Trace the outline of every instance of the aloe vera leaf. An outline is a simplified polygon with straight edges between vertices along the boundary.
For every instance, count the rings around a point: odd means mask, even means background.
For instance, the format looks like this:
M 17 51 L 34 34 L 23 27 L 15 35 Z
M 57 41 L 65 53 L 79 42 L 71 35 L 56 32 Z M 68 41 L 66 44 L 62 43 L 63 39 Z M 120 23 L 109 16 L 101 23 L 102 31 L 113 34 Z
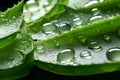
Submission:
M 36 65 L 41 68 L 45 69 L 52 72 L 64 75 L 87 75 L 100 73 L 113 71 L 118 70 L 119 70 L 119 61 L 110 61 L 104 56 L 106 56 L 105 52 L 106 54 L 107 49 L 114 47 L 119 47 L 119 39 L 118 37 L 117 39 L 113 37 L 115 41 L 115 42 L 113 41 L 114 45 L 115 44 L 113 47 L 111 43 L 110 47 L 107 43 L 103 44 L 104 42 L 101 38 L 103 37 L 100 37 L 106 34 L 110 34 L 109 35 L 115 32 L 119 29 L 120 29 L 119 27 L 120 23 L 119 25 L 120 16 L 115 16 L 115 17 L 97 22 L 87 25 L 81 28 L 78 28 L 68 32 L 62 33 L 62 34 L 49 39 L 40 41 L 37 43 L 36 44 L 36 50 L 34 54 L 35 55 Z M 95 52 L 90 49 L 91 52 L 94 52 L 91 54 L 94 54 L 95 55 L 93 59 L 92 59 L 89 64 L 89 58 L 88 62 L 80 59 L 78 59 L 79 52 L 85 49 L 86 49 L 88 50 L 87 46 L 83 47 L 75 44 L 78 44 L 78 39 L 76 39 L 80 36 L 84 36 L 87 37 L 90 41 L 94 40 L 96 41 L 100 41 L 105 49 L 100 52 Z M 56 57 L 61 53 L 59 52 L 69 47 L 74 49 L 76 53 L 73 54 L 74 51 L 70 53 L 70 55 L 72 54 L 73 62 L 71 59 L 71 62 L 61 63 L 57 62 L 59 61 L 56 59 L 60 57 Z M 55 44 L 57 44 L 53 41 L 58 41 L 60 45 L 59 47 L 59 44 L 56 48 Z M 94 53 L 96 53 L 100 54 L 98 55 Z M 103 61 L 98 61 L 100 60 L 98 59 L 102 60 Z M 98 35 L 99 37 L 99 38 L 97 37 Z M 102 56 L 102 58 L 99 57 Z M 65 57 L 62 58 L 65 59 Z M 113 64 L 112 65 L 112 66 L 109 65 Z M 109 26 L 109 31 L 108 29 Z M 96 27 L 97 25 L 97 29 Z M 116 45 L 117 43 L 118 45 Z M 79 49 L 80 47 L 80 51 Z M 69 49 L 68 51 L 70 51 Z M 97 58 L 98 60 L 96 60 Z M 66 54 L 67 56 L 67 53 Z
M 106 34 L 110 35 L 111 32 L 111 34 L 115 32 L 119 29 L 120 29 L 119 26 L 120 24 L 115 21 L 119 21 L 118 18 L 120 19 L 120 18 L 118 15 L 117 18 L 114 18 L 115 22 L 115 24 L 113 21 L 113 25 L 109 23 L 111 22 L 111 20 L 107 20 L 102 22 L 96 23 L 100 25 L 99 26 L 95 24 L 89 25 L 86 27 L 80 29 L 76 29 L 76 33 L 74 33 L 74 29 L 72 34 L 72 31 L 65 34 L 61 35 L 61 37 L 59 36 L 45 40 L 46 41 L 40 41 L 36 47 L 36 51 L 34 52 L 36 63 L 37 66 L 44 69 L 60 74 L 65 75 L 88 75 L 100 73 L 109 72 L 117 70 L 119 70 L 119 60 L 115 61 L 114 60 L 112 61 L 108 59 L 109 56 L 110 55 L 106 54 L 107 50 L 111 48 L 118 47 L 119 49 L 119 38 L 113 38 L 117 35 L 114 35 L 112 38 L 113 41 L 109 43 L 105 43 L 105 41 L 103 41 L 103 36 Z M 63 64 L 58 62 L 57 57 L 60 52 L 67 48 L 71 48 L 75 50 L 76 54 L 75 52 L 75 56 L 74 54 L 75 60 L 73 58 L 73 63 L 72 61 L 67 63 L 67 62 Z M 89 49 L 89 45 L 92 41 L 99 42 L 101 46 L 100 45 L 100 49 L 102 45 L 102 50 L 98 51 L 95 51 L 91 49 Z M 93 58 L 89 59 L 86 59 L 80 58 L 80 52 L 85 51 L 83 50 L 87 50 L 90 51 Z M 83 46 L 79 45 L 79 42 L 77 38 L 80 36 L 84 36 L 85 35 L 89 41 L 87 45 L 88 46 Z M 57 43 L 54 41 L 58 41 L 59 45 L 58 49 L 55 45 Z M 98 28 L 100 28 L 95 30 L 96 25 Z M 107 25 L 107 29 L 105 29 L 106 27 Z M 116 58 L 115 60 L 118 58 L 116 57 L 114 58 Z M 105 27 L 101 26 L 104 25 Z M 80 33 L 80 34 L 78 33 L 79 31 Z M 118 55 L 117 55 L 118 57 L 120 56 Z M 62 59 L 61 57 L 60 61 Z M 103 23 L 105 24 L 100 24 Z M 108 29 L 109 26 L 109 31 Z M 100 37 L 96 37 L 97 36 L 98 36 Z M 95 36 L 96 38 L 94 39 Z M 93 27 L 94 25 L 94 29 Z M 106 57 L 107 55 L 108 57 Z M 102 27 L 99 27 L 100 26 Z M 54 48 L 56 49 L 53 49 Z M 46 66 L 47 65 L 49 66 Z M 111 65 L 113 66 L 110 66 Z
M 17 37 L 15 41 L 5 47 L 1 49 L 0 50 L 0 74 L 1 72 L 0 78 L 1 80 L 8 79 L 17 79 L 27 75 L 31 69 L 33 64 L 33 48 L 32 41 L 29 34 L 28 35 L 28 30 L 26 25 L 24 22 L 21 27 L 21 32 L 17 34 Z
M 32 36 L 33 39 L 42 40 L 44 40 L 48 38 L 56 36 L 63 33 L 67 31 L 70 31 L 76 28 L 80 28 L 85 26 L 86 25 L 100 21 L 108 18 L 112 18 L 112 16 L 115 16 L 119 14 L 120 12 L 117 10 L 120 9 L 118 6 L 119 5 L 117 5 L 113 7 L 112 6 L 108 8 L 107 7 L 105 11 L 104 8 L 105 4 L 104 7 L 101 3 L 99 3 L 101 7 L 95 8 L 98 6 L 94 6 L 93 9 L 89 8 L 86 11 L 82 9 L 79 11 L 74 10 L 69 8 L 65 8 L 67 9 L 63 8 L 64 9 L 66 10 L 60 14 L 56 15 L 52 17 L 45 17 L 41 19 L 30 24 L 29 24 Z M 66 25 L 65 27 L 67 28 L 65 28 L 61 27 L 65 25 Z M 50 28 L 52 29 L 48 30 L 49 28 Z M 47 30 L 47 28 L 44 27 L 48 27 L 48 28 Z M 96 9 L 95 10 L 95 11 L 92 10 Z M 108 5 L 107 2 L 106 4 Z M 43 25 L 48 25 L 46 26 Z M 117 1 L 116 3 L 118 3 Z
M 16 36 L 16 32 L 18 32 L 22 23 L 22 15 L 23 1 L 22 1 L 17 4 L 19 5 L 16 5 L 12 8 L 9 9 L 4 12 L 0 12 L 0 48 L 2 48 L 7 45 L 11 43 L 11 42 L 15 40 L 14 38 L 16 37 L 15 34 Z

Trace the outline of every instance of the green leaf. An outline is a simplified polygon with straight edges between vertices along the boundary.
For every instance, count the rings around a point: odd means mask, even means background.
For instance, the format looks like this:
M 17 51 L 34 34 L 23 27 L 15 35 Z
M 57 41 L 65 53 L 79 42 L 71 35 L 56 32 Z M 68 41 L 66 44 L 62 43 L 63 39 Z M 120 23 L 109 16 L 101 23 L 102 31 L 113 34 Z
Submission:
M 17 33 L 20 29 L 20 27 L 22 23 L 22 14 L 23 2 L 22 0 L 19 4 L 18 2 L 18 5 L 16 5 L 12 8 L 11 8 L 4 12 L 0 12 L 0 48 L 2 48 L 7 45 L 11 43 L 11 42 L 15 40 L 14 37 L 15 39 L 16 31 Z
M 0 79 L 3 80 L 12 80 L 20 78 L 27 75 L 31 69 L 33 65 L 33 45 L 32 40 L 30 36 L 28 28 L 26 23 L 23 21 L 22 12 L 24 1 L 22 0 L 22 1 L 18 3 L 18 4 L 4 12 L 1 12 L 0 15 L 1 16 L 0 23 L 0 54 Z
M 34 54 L 35 60 L 35 64 L 39 67 L 58 74 L 67 75 L 88 75 L 101 73 L 105 72 L 109 72 L 117 70 L 119 70 L 119 56 L 120 51 L 119 47 L 119 43 L 120 43 L 118 35 L 119 31 L 118 30 L 120 29 L 119 26 L 120 26 L 119 22 L 120 18 L 119 13 L 117 10 L 120 9 L 117 1 L 113 1 L 114 5 L 115 3 L 118 5 L 105 8 L 104 7 L 112 2 L 108 3 L 110 2 L 103 3 L 104 5 L 101 3 L 97 4 L 91 8 L 91 6 L 90 6 L 86 9 L 85 10 L 81 9 L 78 11 L 73 10 L 69 8 L 66 8 L 66 12 L 60 14 L 53 17 L 44 19 L 38 22 L 36 22 L 31 25 L 29 25 L 31 30 L 32 38 L 35 40 L 40 40 L 36 42 L 35 43 L 35 50 Z M 79 18 L 78 20 L 79 25 L 77 25 L 77 27 L 73 29 L 70 28 L 74 26 L 71 23 L 73 22 L 75 18 Z M 97 14 L 97 16 L 103 16 L 100 18 L 95 18 L 94 20 L 94 16 L 96 16 L 96 12 L 98 13 L 100 10 L 100 14 Z
M 27 27 L 24 22 L 21 28 L 21 32 L 17 34 L 17 37 L 15 41 L 5 47 L 1 49 L 0 50 L 0 72 L 1 76 L 0 74 L 0 79 L 17 79 L 19 78 L 27 75 L 31 69 L 33 64 L 33 46 L 32 41 L 29 34 L 28 35 Z

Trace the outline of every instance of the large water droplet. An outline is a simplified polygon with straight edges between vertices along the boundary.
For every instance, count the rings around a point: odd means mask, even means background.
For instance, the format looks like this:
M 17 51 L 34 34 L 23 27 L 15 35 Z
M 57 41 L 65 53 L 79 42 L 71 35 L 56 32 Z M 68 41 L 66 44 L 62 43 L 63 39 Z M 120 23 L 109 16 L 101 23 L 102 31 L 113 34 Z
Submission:
M 80 52 L 80 57 L 83 58 L 89 59 L 93 56 L 91 56 L 91 52 L 87 50 L 84 50 Z
M 66 23 L 61 23 L 59 26 L 59 28 L 61 33 L 67 31 L 69 31 L 71 28 L 70 24 Z
M 88 48 L 94 50 L 94 51 L 98 51 L 101 50 L 102 47 L 101 47 L 100 43 L 96 42 L 91 42 L 88 46 Z
M 107 53 L 106 51 L 106 56 L 108 60 L 113 61 L 120 61 L 120 48 L 116 47 L 108 49 Z
M 108 35 L 104 35 L 104 40 L 108 42 L 112 41 L 111 40 L 111 37 Z
M 29 2 L 28 0 L 25 6 L 27 10 L 31 12 L 38 11 L 39 9 L 38 5 L 37 4 L 34 0 L 30 0 Z
M 76 52 L 72 49 L 64 49 L 66 50 L 62 50 L 57 56 L 57 61 L 61 63 L 66 63 L 70 62 L 74 59 L 75 53 Z
M 83 36 L 79 36 L 78 39 L 80 43 L 84 45 L 87 44 L 87 38 Z
M 43 31 L 47 34 L 59 33 L 56 25 L 55 25 L 51 23 L 45 23 L 43 26 Z

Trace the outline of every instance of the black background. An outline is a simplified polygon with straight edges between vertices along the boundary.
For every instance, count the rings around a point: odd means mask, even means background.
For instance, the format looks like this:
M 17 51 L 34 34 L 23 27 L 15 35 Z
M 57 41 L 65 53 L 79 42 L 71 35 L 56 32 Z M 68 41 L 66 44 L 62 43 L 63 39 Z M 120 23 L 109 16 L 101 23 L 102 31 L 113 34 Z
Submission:
M 44 70 L 36 67 L 34 66 L 29 75 L 23 78 L 17 80 L 120 80 L 120 71 L 118 71 L 107 73 L 100 74 L 87 76 L 68 76 L 58 75 Z M 0 11 L 5 11 L 8 7 L 12 7 L 13 5 L 14 4 L 15 4 L 19 1 L 21 0 L 0 0 Z

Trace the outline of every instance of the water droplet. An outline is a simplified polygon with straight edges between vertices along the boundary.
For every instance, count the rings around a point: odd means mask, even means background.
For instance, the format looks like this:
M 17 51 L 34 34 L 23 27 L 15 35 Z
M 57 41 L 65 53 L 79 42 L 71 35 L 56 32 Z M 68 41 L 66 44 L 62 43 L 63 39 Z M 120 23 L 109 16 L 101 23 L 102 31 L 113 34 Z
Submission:
M 31 12 L 38 11 L 39 9 L 38 5 L 37 4 L 34 0 L 30 0 L 29 2 L 28 0 L 25 6 L 27 10 Z
M 94 16 L 97 16 L 101 14 L 101 12 L 102 11 L 98 10 L 98 8 L 93 8 L 92 11 Z
M 94 4 L 98 3 L 98 0 L 91 0 L 85 4 L 85 7 L 87 7 Z
M 57 56 L 57 61 L 61 63 L 66 63 L 70 62 L 74 59 L 75 53 L 76 52 L 72 49 L 64 49 L 66 50 L 62 50 Z
M 37 52 L 39 53 L 43 53 L 44 51 L 44 45 L 40 44 L 36 47 Z
M 78 39 L 80 43 L 84 45 L 87 44 L 87 38 L 83 36 L 79 36 Z
M 60 42 L 56 40 L 55 39 L 54 44 L 57 48 L 58 47 L 60 46 Z
M 71 27 L 68 23 L 61 23 L 59 26 L 59 28 L 61 33 L 64 32 L 68 31 L 72 28 Z
M 49 2 L 45 2 L 43 5 L 43 7 L 46 11 L 50 10 L 50 3 Z
M 80 18 L 77 18 L 73 19 L 74 24 L 77 25 L 81 25 L 82 24 L 82 20 Z
M 94 50 L 94 51 L 98 51 L 101 50 L 102 47 L 101 47 L 100 43 L 96 42 L 91 42 L 88 46 L 88 48 Z
M 108 35 L 104 35 L 104 40 L 108 42 L 112 41 L 111 40 L 111 37 Z
M 56 25 L 51 23 L 45 23 L 43 26 L 43 31 L 47 34 L 59 33 Z
M 80 52 L 80 57 L 83 58 L 89 59 L 93 56 L 91 56 L 91 52 L 87 50 L 84 50 Z
M 112 48 L 111 48 L 107 50 L 106 55 L 107 59 L 111 61 L 120 61 L 120 48 L 116 47 Z

